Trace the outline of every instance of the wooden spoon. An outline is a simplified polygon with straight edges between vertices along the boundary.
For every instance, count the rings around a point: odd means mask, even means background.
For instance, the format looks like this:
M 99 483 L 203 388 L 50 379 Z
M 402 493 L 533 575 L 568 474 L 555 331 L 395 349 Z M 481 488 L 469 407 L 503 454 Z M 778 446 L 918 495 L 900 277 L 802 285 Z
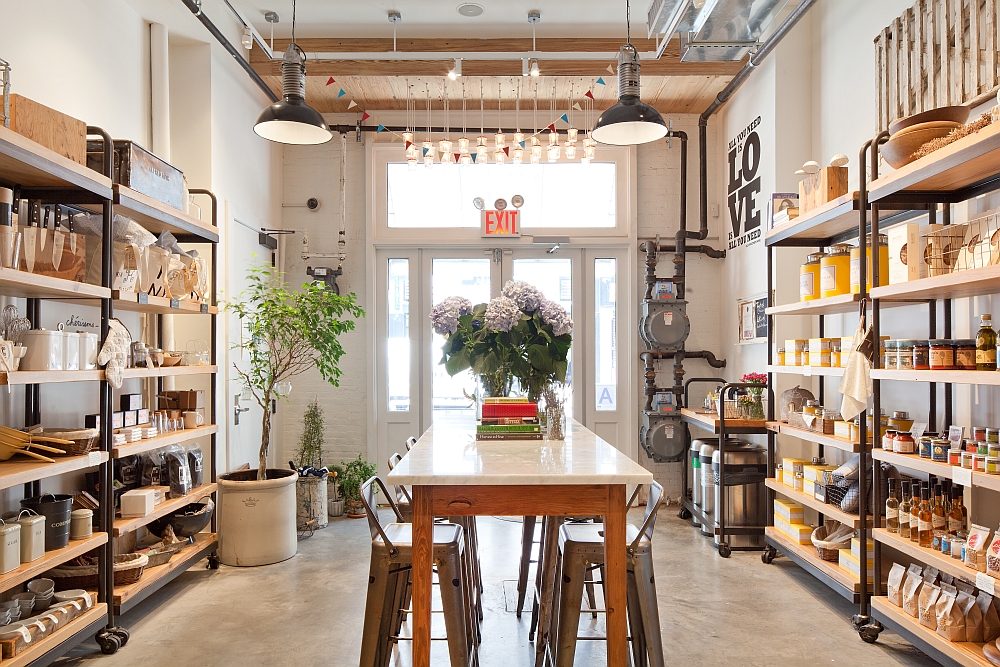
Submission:
M 1000 650 L 994 642 L 989 642 L 983 645 L 983 654 L 992 664 L 1000 665 Z

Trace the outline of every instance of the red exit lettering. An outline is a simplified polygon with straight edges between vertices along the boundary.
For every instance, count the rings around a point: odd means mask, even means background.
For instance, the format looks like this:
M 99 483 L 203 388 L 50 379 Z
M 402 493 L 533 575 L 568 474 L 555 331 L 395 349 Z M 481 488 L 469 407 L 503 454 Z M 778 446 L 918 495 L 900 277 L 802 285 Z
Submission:
M 488 236 L 514 236 L 519 235 L 518 215 L 519 211 L 492 211 L 484 211 L 485 217 L 485 234 Z

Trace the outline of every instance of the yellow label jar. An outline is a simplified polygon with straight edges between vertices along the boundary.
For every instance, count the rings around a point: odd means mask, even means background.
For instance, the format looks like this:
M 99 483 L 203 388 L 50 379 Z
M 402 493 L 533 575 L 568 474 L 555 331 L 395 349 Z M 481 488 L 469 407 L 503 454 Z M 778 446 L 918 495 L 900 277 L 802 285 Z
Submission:
M 879 270 L 880 284 L 888 285 L 889 264 L 888 235 L 879 234 Z M 851 247 L 850 256 L 850 285 L 851 293 L 860 293 L 860 247 Z M 870 290 L 872 282 L 871 278 L 872 274 L 871 247 L 869 244 L 866 248 L 867 266 L 867 289 Z
M 823 298 L 849 293 L 850 287 L 850 252 L 851 246 L 847 244 L 836 244 L 830 248 L 830 253 L 821 259 L 820 278 L 820 291 Z
M 826 255 L 822 252 L 809 254 L 807 257 L 807 263 L 800 267 L 800 301 L 805 301 L 814 300 L 820 298 L 820 275 L 821 261 Z

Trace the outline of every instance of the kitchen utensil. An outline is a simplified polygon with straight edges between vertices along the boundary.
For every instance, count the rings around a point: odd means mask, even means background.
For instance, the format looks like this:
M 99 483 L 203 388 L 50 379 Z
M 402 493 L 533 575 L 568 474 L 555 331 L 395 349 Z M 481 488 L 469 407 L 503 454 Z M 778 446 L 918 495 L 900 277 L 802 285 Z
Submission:
M 64 337 L 61 331 L 41 329 L 33 329 L 23 333 L 21 338 L 28 350 L 21 364 L 23 370 L 63 370 L 63 362 L 64 356 L 63 349 Z
M 20 543 L 19 539 L 21 527 L 18 523 L 8 523 L 0 519 L 0 574 L 4 574 L 20 567 Z
M 923 144 L 934 139 L 944 137 L 958 125 L 949 125 L 949 121 L 934 121 L 929 123 L 909 126 L 904 128 L 879 147 L 886 162 L 895 169 L 903 167 L 916 159 L 913 155 Z
M 30 208 L 27 223 L 22 233 L 23 239 L 25 267 L 28 272 L 34 272 L 36 258 L 37 230 L 38 211 L 39 205 L 36 201 Z
M 31 322 L 26 318 L 15 318 L 11 323 L 5 338 L 18 346 L 22 345 L 22 341 L 25 333 L 31 329 Z
M 39 244 L 38 248 L 39 254 L 36 259 L 38 261 L 43 263 L 45 257 L 44 253 L 46 244 L 46 238 L 48 235 L 48 225 L 51 207 L 45 207 L 42 219 L 42 226 L 40 230 L 38 230 Z
M 66 234 L 61 230 L 61 208 L 56 206 L 53 230 L 52 259 L 53 268 L 58 271 L 62 258 L 66 238 Z
M 10 328 L 12 323 L 18 318 L 19 314 L 18 308 L 12 304 L 4 307 L 0 315 L 0 335 L 6 340 L 11 340 L 10 335 Z
M 183 413 L 183 420 L 184 428 L 189 429 L 197 428 L 204 425 L 204 417 L 200 412 L 194 411 L 188 411 Z
M 948 121 L 956 123 L 960 125 L 966 123 L 970 114 L 970 108 L 962 106 L 948 106 L 929 110 L 903 118 L 897 120 L 889 124 L 889 129 L 890 135 L 894 135 L 901 130 L 911 126 L 933 121 Z
M 69 494 L 44 494 L 36 497 L 25 498 L 20 501 L 21 506 L 26 509 L 30 509 L 46 517 L 45 536 L 46 551 L 64 548 L 68 545 L 70 528 L 71 514 L 73 496 Z

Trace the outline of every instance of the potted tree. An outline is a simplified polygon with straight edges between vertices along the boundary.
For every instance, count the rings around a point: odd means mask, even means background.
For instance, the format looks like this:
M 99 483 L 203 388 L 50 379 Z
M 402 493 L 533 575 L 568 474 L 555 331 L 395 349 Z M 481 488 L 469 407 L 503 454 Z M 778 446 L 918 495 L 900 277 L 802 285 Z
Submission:
M 340 481 L 343 479 L 344 471 L 342 467 L 337 465 L 332 465 L 328 467 L 328 498 L 327 502 L 328 516 L 332 518 L 344 516 L 345 510 L 345 502 L 339 491 L 340 485 Z
M 347 463 L 342 462 L 344 474 L 338 485 L 344 497 L 347 515 L 352 518 L 361 518 L 365 516 L 365 510 L 361 500 L 361 487 L 365 481 L 377 473 L 377 466 L 364 460 L 360 453 L 357 458 Z
M 327 492 L 328 480 L 325 471 L 318 474 L 299 474 L 296 485 L 297 523 L 298 530 L 325 528 L 328 523 Z M 318 398 L 314 398 L 307 408 L 303 416 L 303 429 L 297 454 L 297 461 L 299 468 L 311 468 L 318 472 L 323 469 L 322 450 L 324 442 L 324 421 L 323 412 L 318 402 Z
M 305 283 L 299 291 L 289 289 L 281 274 L 269 266 L 255 266 L 248 270 L 249 287 L 226 305 L 226 309 L 239 317 L 247 334 L 233 348 L 242 352 L 249 361 L 245 370 L 233 365 L 263 413 L 258 468 L 227 473 L 219 476 L 219 557 L 224 564 L 245 566 L 270 564 L 293 557 L 297 548 L 296 533 L 295 470 L 268 468 L 268 457 L 271 435 L 272 403 L 287 394 L 290 379 L 316 367 L 324 381 L 336 387 L 341 373 L 338 364 L 345 352 L 338 337 L 354 328 L 354 319 L 365 316 L 353 293 L 342 297 L 318 283 Z

